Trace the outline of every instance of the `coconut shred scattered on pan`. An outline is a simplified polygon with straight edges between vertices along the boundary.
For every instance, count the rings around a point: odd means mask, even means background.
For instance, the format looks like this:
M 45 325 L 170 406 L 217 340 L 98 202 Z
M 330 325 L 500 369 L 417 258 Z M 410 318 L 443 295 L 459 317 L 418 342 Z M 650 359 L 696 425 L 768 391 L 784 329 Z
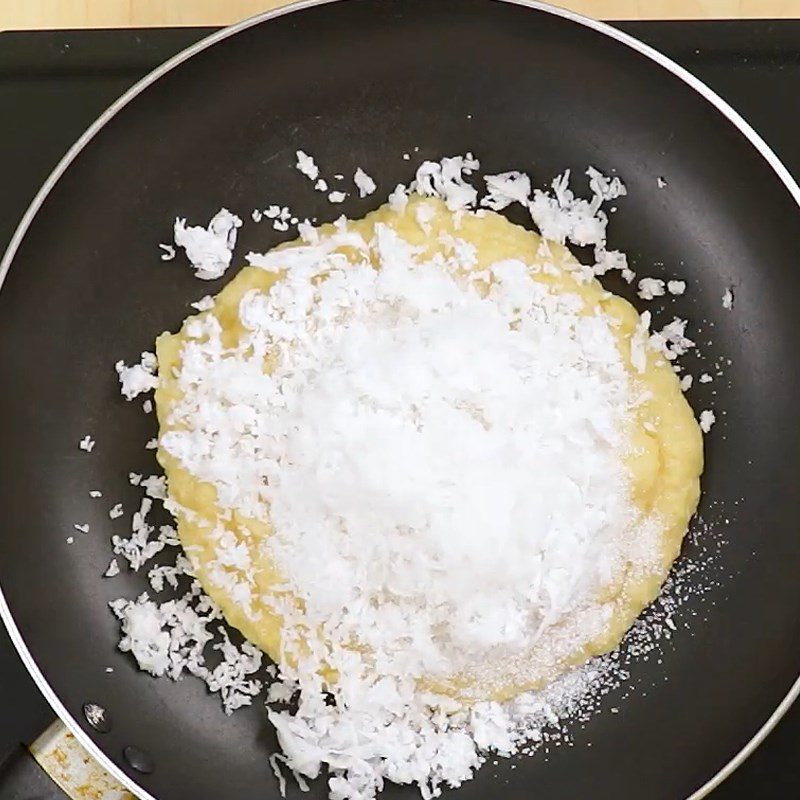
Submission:
M 671 636 L 677 627 L 673 615 L 690 588 L 681 567 L 674 574 L 664 592 L 628 634 L 625 646 L 569 672 L 540 691 L 523 693 L 509 702 L 480 701 L 467 708 L 451 699 L 425 692 L 398 672 L 391 681 L 369 682 L 358 654 L 340 647 L 339 679 L 333 687 L 323 686 L 318 663 L 295 654 L 294 665 L 262 667 L 262 652 L 248 641 L 237 647 L 226 633 L 220 608 L 204 594 L 172 526 L 150 522 L 155 503 L 176 512 L 163 477 L 131 474 L 130 481 L 146 493 L 132 519 L 129 537 L 113 536 L 114 557 L 104 575 L 114 577 L 122 560 L 134 571 L 146 568 L 151 590 L 132 600 L 121 598 L 110 604 L 121 625 L 120 649 L 132 654 L 143 671 L 176 679 L 190 673 L 204 680 L 211 691 L 219 693 L 226 713 L 252 702 L 268 679 L 267 702 L 283 751 L 269 759 L 283 790 L 286 784 L 279 765 L 289 767 L 301 785 L 327 767 L 331 800 L 369 800 L 389 781 L 417 784 L 423 797 L 436 797 L 444 786 L 459 786 L 490 757 L 534 752 L 538 747 L 568 739 L 567 723 L 596 711 L 602 697 L 626 678 L 629 659 L 645 654 Z M 630 284 L 636 277 L 623 252 L 607 248 L 608 217 L 603 205 L 627 194 L 621 181 L 587 169 L 591 197 L 578 197 L 570 187 L 569 171 L 555 180 L 547 190 L 533 188 L 529 175 L 515 171 L 484 177 L 486 189 L 482 195 L 475 184 L 479 161 L 469 154 L 421 164 L 410 187 L 397 186 L 388 199 L 393 208 L 404 208 L 411 194 L 440 198 L 456 214 L 483 208 L 500 211 L 514 205 L 525 207 L 544 238 L 590 248 L 595 260 L 586 270 L 587 279 L 615 270 Z M 206 227 L 187 225 L 183 218 L 175 222 L 175 242 L 201 279 L 220 278 L 230 265 L 241 219 L 223 208 Z M 651 331 L 651 314 L 644 312 L 636 335 L 640 364 L 646 347 L 656 349 L 680 371 L 676 361 L 695 346 L 687 334 L 687 320 L 675 318 L 657 331 Z M 122 395 L 129 401 L 158 386 L 155 356 L 144 352 L 137 364 L 116 364 Z M 642 278 L 637 285 L 639 297 L 646 301 L 684 294 L 685 281 Z M 461 633 L 485 641 L 497 634 L 491 615 L 475 614 Z M 329 188 L 312 156 L 297 150 L 297 169 L 326 194 Z M 313 286 L 315 275 L 298 247 L 294 291 Z M 360 168 L 352 178 L 357 193 L 364 198 L 376 191 L 376 182 Z M 317 231 L 306 221 L 296 223 L 309 252 L 319 245 Z M 407 655 L 421 664 L 437 656 L 423 639 Z M 375 632 L 390 630 L 396 622 L 380 618 L 381 608 L 362 611 L 374 615 Z M 272 254 L 249 254 L 250 264 L 273 270 Z M 714 411 L 704 410 L 699 419 L 706 434 L 715 420 Z M 453 251 L 469 259 L 468 243 L 455 239 Z M 385 242 L 385 258 L 398 258 L 396 242 Z M 413 573 L 397 591 L 417 591 Z M 163 551 L 176 553 L 173 561 L 151 563 Z M 192 304 L 200 311 L 213 308 L 213 297 Z M 331 203 L 339 203 L 347 193 L 338 189 L 328 194 Z M 253 324 L 263 324 L 263 309 L 252 308 Z M 483 560 L 491 554 L 476 546 L 472 557 Z M 341 235 L 347 237 L 347 224 L 343 217 L 336 223 Z M 210 650 L 217 652 L 213 669 L 205 664 Z M 684 375 L 681 386 L 688 390 L 692 375 Z M 480 596 L 480 587 L 467 587 L 469 595 Z M 606 392 L 622 391 L 610 381 Z M 323 593 L 336 587 L 320 585 Z M 380 654 L 378 635 L 373 643 Z

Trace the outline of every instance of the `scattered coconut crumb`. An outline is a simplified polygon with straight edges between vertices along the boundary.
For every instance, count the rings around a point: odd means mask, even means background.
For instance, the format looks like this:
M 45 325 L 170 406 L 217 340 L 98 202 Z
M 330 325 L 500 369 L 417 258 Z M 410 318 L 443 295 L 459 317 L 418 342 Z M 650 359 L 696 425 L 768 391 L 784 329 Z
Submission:
M 84 451 L 91 453 L 96 443 L 94 439 L 89 435 L 87 434 L 84 438 L 80 440 L 79 444 L 79 448 Z
M 88 534 L 90 530 L 89 524 L 73 524 L 74 529 L 84 534 Z
M 155 529 L 147 523 L 147 517 L 152 506 L 152 499 L 144 496 L 138 511 L 134 513 L 131 525 L 131 537 L 125 538 L 115 535 L 111 538 L 114 553 L 123 557 L 129 562 L 131 569 L 138 571 L 143 564 L 164 548 L 165 543 L 158 538 L 154 539 L 149 538 Z
M 705 433 L 708 433 L 716 420 L 716 414 L 711 410 L 703 410 L 700 415 L 699 422 L 701 430 Z
M 713 377 L 708 373 L 702 373 L 699 378 L 699 382 L 705 384 L 705 383 L 709 383 L 713 381 Z
M 328 194 L 328 198 L 329 202 L 337 204 L 344 202 L 347 196 L 345 192 L 340 191 L 332 191 Z
M 445 157 L 438 162 L 424 161 L 417 170 L 415 179 L 411 188 L 417 193 L 424 196 L 440 197 L 445 203 L 450 211 L 455 211 L 474 207 L 477 201 L 477 190 L 466 179 L 480 168 L 480 163 L 470 152 L 463 156 Z
M 665 295 L 665 280 L 647 277 L 639 280 L 638 285 L 638 296 L 644 300 L 652 300 L 657 297 Z
M 667 289 L 670 294 L 678 296 L 684 294 L 686 289 L 686 282 L 682 280 L 670 280 L 667 284 Z
M 178 599 L 159 604 L 151 600 L 147 593 L 143 593 L 134 601 L 120 599 L 110 602 L 109 606 L 120 621 L 122 632 L 119 649 L 124 652 L 131 652 L 141 669 L 155 676 L 165 675 L 176 681 L 187 672 L 205 681 L 210 691 L 219 693 L 226 713 L 230 714 L 237 709 L 249 705 L 262 688 L 261 680 L 250 677 L 261 668 L 263 653 L 248 641 L 237 647 L 231 642 L 226 631 L 219 623 L 209 630 L 209 626 L 222 620 L 222 613 L 211 599 L 203 595 L 198 582 L 194 580 L 190 592 Z M 220 638 L 211 647 L 221 655 L 220 663 L 212 669 L 205 665 L 204 650 L 216 635 Z
M 72 536 L 68 536 L 66 539 L 66 543 L 70 545 L 74 543 L 74 537 Z
M 195 309 L 202 312 L 212 310 L 215 305 L 215 301 L 213 297 L 208 294 L 201 299 L 190 304 Z
M 158 438 L 153 438 L 148 440 L 145 445 L 145 449 L 150 450 L 156 450 L 158 447 Z
M 254 209 L 251 213 L 251 218 L 253 222 L 258 223 L 262 220 L 263 216 L 263 212 L 258 209 Z
M 90 490 L 88 495 L 92 498 L 97 499 L 102 497 L 102 492 L 99 490 Z
M 117 503 L 109 510 L 108 514 L 109 518 L 113 520 L 118 518 L 122 516 L 124 512 L 122 503 Z
M 693 376 L 689 374 L 682 376 L 680 382 L 680 386 L 681 390 L 685 392 L 689 390 L 693 383 Z
M 195 276 L 204 280 L 213 280 L 221 277 L 230 265 L 237 236 L 237 230 L 242 224 L 242 220 L 223 207 L 211 220 L 206 228 L 199 226 L 186 226 L 186 218 L 176 218 L 174 229 L 175 244 L 184 249 L 188 260 L 195 270 Z
M 299 171 L 311 180 L 314 181 L 319 177 L 319 169 L 314 160 L 313 157 L 301 150 L 297 150 L 296 153 L 297 160 L 296 167 Z
M 528 205 L 531 192 L 531 181 L 529 176 L 524 173 L 516 171 L 512 171 L 495 175 L 486 175 L 484 179 L 488 193 L 481 201 L 481 205 L 496 211 L 502 210 L 514 202 L 520 203 L 524 206 Z
M 105 572 L 103 573 L 104 577 L 114 577 L 120 573 L 120 568 L 118 562 L 116 558 L 112 558 Z
M 661 189 L 665 188 L 668 184 L 667 180 L 660 176 L 658 177 L 657 178 L 657 185 L 659 189 Z
M 727 288 L 723 294 L 722 299 L 722 303 L 723 307 L 727 310 L 731 310 L 733 306 L 734 298 L 733 292 L 731 288 Z
M 145 414 L 150 414 L 153 410 L 153 404 L 150 399 L 146 399 L 142 404 L 142 408 Z
M 398 184 L 388 197 L 388 203 L 391 209 L 396 213 L 402 213 L 406 208 L 408 201 L 408 196 L 405 185 L 402 184 Z
M 172 245 L 163 243 L 158 245 L 163 251 L 160 255 L 160 259 L 163 261 L 169 261 L 174 259 L 176 255 L 176 250 Z
M 671 361 L 683 355 L 695 346 L 694 342 L 685 335 L 687 320 L 676 317 L 659 332 L 652 334 L 650 341 L 653 347 Z
M 143 476 L 141 473 L 130 472 L 128 476 L 129 483 L 134 486 L 139 486 L 142 480 Z
M 129 401 L 141 394 L 155 389 L 158 385 L 158 379 L 155 374 L 157 369 L 157 360 L 154 354 L 147 352 L 142 352 L 140 363 L 127 367 L 123 361 L 118 361 L 115 366 L 119 379 L 123 396 Z
M 363 169 L 358 167 L 354 175 L 354 182 L 359 191 L 359 197 L 364 198 L 374 193 L 377 187 L 375 182 Z

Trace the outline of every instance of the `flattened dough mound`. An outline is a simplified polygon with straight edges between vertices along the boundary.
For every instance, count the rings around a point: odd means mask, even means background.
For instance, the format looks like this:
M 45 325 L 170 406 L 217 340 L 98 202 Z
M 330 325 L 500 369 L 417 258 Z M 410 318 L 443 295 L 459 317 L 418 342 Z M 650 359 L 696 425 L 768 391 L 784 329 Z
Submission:
M 649 573 L 631 570 L 619 576 L 602 601 L 613 602 L 614 611 L 604 633 L 563 662 L 564 669 L 615 648 L 645 606 L 655 599 L 679 551 L 699 498 L 703 461 L 702 434 L 669 362 L 648 348 L 646 369 L 641 374 L 631 366 L 631 340 L 640 317 L 628 301 L 606 292 L 597 280 L 579 284 L 569 270 L 562 270 L 558 277 L 537 272 L 535 278 L 561 290 L 581 295 L 589 311 L 599 307 L 618 320 L 617 342 L 632 378 L 649 399 L 637 407 L 629 432 L 632 446 L 629 466 L 635 502 L 644 514 L 654 515 L 662 522 L 660 558 Z M 161 448 L 157 453 L 168 479 L 170 495 L 185 511 L 177 513 L 178 533 L 204 590 L 217 602 L 229 622 L 276 661 L 280 661 L 281 618 L 257 598 L 253 605 L 259 619 L 250 618 L 226 588 L 212 581 L 208 568 L 216 555 L 208 534 L 221 517 L 214 487 L 193 477 Z M 503 259 L 517 259 L 535 265 L 541 237 L 492 212 L 464 213 L 457 230 L 453 214 L 438 200 L 411 198 L 402 213 L 384 206 L 360 220 L 348 224 L 368 242 L 376 223 L 381 222 L 395 228 L 402 238 L 433 253 L 443 247 L 437 236 L 445 232 L 467 241 L 476 247 L 479 270 Z M 223 327 L 225 345 L 232 346 L 244 332 L 238 320 L 239 300 L 251 289 L 267 290 L 279 276 L 255 267 L 246 267 L 221 291 L 211 312 Z M 169 430 L 170 410 L 179 395 L 175 377 L 190 316 L 179 333 L 162 335 L 157 342 L 160 384 L 155 396 L 161 434 Z M 225 525 L 250 547 L 259 594 L 267 594 L 279 578 L 272 565 L 259 554 L 257 543 L 270 533 L 268 521 L 244 519 L 235 514 Z M 467 692 L 465 696 L 504 699 L 540 685 L 513 674 Z M 421 229 L 414 211 L 422 201 L 434 209 L 427 234 Z M 557 265 L 575 261 L 567 249 L 551 243 L 552 261 Z M 321 234 L 331 233 L 333 226 L 323 226 Z

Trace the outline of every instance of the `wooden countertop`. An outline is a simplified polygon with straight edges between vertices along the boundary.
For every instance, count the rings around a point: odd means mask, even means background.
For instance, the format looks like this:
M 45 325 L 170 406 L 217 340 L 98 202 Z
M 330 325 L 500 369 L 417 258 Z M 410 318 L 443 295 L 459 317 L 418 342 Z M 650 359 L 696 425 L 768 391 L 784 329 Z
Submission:
M 287 0 L 0 0 L 0 30 L 52 28 L 174 26 L 189 25 L 224 25 L 245 18 L 263 10 L 282 6 Z M 800 0 L 561 0 L 560 4 L 584 14 L 602 19 L 763 18 L 800 17 Z

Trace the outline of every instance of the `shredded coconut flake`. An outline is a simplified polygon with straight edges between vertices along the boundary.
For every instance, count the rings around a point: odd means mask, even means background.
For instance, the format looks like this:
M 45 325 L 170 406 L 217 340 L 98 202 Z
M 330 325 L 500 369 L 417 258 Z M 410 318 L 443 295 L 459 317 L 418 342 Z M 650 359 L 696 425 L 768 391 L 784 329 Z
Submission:
M 186 226 L 186 218 L 176 218 L 174 229 L 175 244 L 184 249 L 188 260 L 195 270 L 195 276 L 204 280 L 213 280 L 221 277 L 230 265 L 237 236 L 237 230 L 242 224 L 242 220 L 223 207 L 211 220 L 206 228 L 199 226 Z
M 208 294 L 201 299 L 190 304 L 194 308 L 199 311 L 208 311 L 213 309 L 215 305 L 215 301 L 213 297 Z
M 708 433 L 716 420 L 716 416 L 713 410 L 703 410 L 700 414 L 699 422 L 701 430 L 705 433 Z
M 638 283 L 638 295 L 641 299 L 648 300 L 652 300 L 657 297 L 665 295 L 665 283 L 662 279 L 648 278 L 641 278 Z
M 374 193 L 377 187 L 375 182 L 363 169 L 358 167 L 354 175 L 354 182 L 359 192 L 359 197 L 364 198 Z
M 722 303 L 723 307 L 727 310 L 731 310 L 733 306 L 734 298 L 733 292 L 731 288 L 727 288 L 723 294 L 722 299 Z
M 300 172 L 308 178 L 313 181 L 317 180 L 319 176 L 319 169 L 314 160 L 313 157 L 301 150 L 297 150 L 296 153 L 297 160 L 296 167 Z
M 529 176 L 516 170 L 504 173 L 484 176 L 488 194 L 481 200 L 481 205 L 488 207 L 496 211 L 502 210 L 514 202 L 527 206 L 531 192 L 531 182 Z
M 154 355 L 148 352 L 142 352 L 140 363 L 127 367 L 122 360 L 116 363 L 115 368 L 118 375 L 122 394 L 129 401 L 143 393 L 149 392 L 158 386 L 158 380 L 155 374 L 157 367 L 157 361 Z
M 79 448 L 84 451 L 90 453 L 94 449 L 96 442 L 91 436 L 87 434 L 84 438 L 80 440 L 79 444 Z
M 686 282 L 682 280 L 670 280 L 667 284 L 667 289 L 670 294 L 678 296 L 684 294 L 686 289 Z

